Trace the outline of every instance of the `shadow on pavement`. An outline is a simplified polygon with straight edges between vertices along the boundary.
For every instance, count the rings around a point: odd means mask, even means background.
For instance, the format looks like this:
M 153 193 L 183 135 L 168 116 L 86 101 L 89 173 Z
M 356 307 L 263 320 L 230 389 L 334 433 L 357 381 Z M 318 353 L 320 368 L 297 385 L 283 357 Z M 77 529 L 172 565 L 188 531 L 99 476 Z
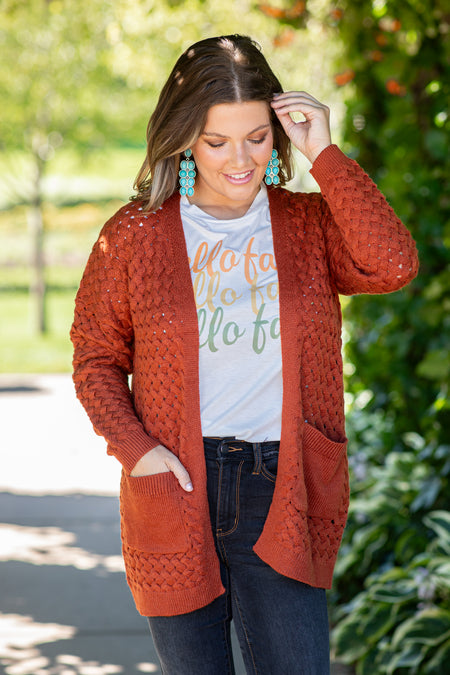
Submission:
M 31 394 L 35 393 L 38 394 L 44 391 L 39 387 L 30 386 L 26 385 L 18 385 L 16 386 L 0 386 L 0 395 L 4 394 L 8 395 L 13 394 Z
M 158 662 L 148 630 L 146 620 L 138 615 L 125 581 L 120 549 L 118 499 L 114 497 L 80 496 L 75 495 L 34 497 L 0 493 L 0 594 L 1 602 L 0 629 L 0 666 L 5 675 L 68 675 L 72 674 L 89 675 L 160 673 Z

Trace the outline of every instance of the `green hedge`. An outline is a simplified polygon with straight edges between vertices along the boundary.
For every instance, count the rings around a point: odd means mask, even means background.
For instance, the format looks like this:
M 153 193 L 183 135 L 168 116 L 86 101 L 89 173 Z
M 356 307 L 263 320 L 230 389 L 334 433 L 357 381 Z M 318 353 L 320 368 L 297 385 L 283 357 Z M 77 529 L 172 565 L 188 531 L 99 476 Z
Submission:
M 336 626 L 332 635 L 335 652 L 344 661 L 355 665 L 358 674 L 447 673 L 450 654 L 450 537 L 449 496 L 450 452 L 450 404 L 448 394 L 450 375 L 450 305 L 449 144 L 450 57 L 449 20 L 442 2 L 341 1 L 333 21 L 344 47 L 335 82 L 348 90 L 344 138 L 346 150 L 370 173 L 416 239 L 421 262 L 420 275 L 408 288 L 390 296 L 352 298 L 345 310 L 345 321 L 350 338 L 346 345 L 349 408 L 348 427 L 353 498 L 332 596 Z

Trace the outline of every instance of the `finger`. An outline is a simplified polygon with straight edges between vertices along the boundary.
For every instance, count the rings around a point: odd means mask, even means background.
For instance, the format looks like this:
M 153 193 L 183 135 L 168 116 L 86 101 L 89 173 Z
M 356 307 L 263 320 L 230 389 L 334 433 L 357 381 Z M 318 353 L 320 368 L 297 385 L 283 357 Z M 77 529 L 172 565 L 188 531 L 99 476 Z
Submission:
M 316 104 L 320 106 L 324 105 L 310 94 L 306 92 L 302 91 L 289 91 L 281 94 L 274 95 L 273 102 L 277 103 L 285 101 L 299 100 Z
M 166 460 L 166 465 L 170 471 L 172 471 L 178 481 L 180 485 L 185 491 L 190 492 L 194 489 L 188 472 L 183 465 L 176 456 L 172 456 Z
M 276 113 L 280 113 L 301 112 L 302 114 L 318 112 L 325 114 L 328 114 L 328 107 L 314 102 L 296 99 L 297 100 L 287 100 L 281 103 L 277 102 L 272 102 L 271 106 Z
M 157 474 L 158 473 L 162 473 L 169 470 L 166 466 L 164 459 L 165 454 L 169 451 L 162 445 L 157 446 L 140 458 L 131 472 L 130 475 L 134 477 L 139 477 Z
M 306 124 L 306 122 L 295 122 L 288 113 L 284 114 L 276 111 L 277 116 L 282 126 L 287 134 L 289 135 L 289 132 L 295 128 Z
M 280 114 L 277 110 L 276 114 L 287 136 L 292 140 L 294 134 L 302 133 L 302 134 L 306 132 L 310 125 L 310 122 L 295 122 L 289 114 Z
M 315 99 L 306 95 L 300 95 L 299 93 L 295 93 L 295 95 L 288 96 L 281 98 L 276 98 L 271 101 L 271 106 L 275 111 L 280 110 L 289 110 L 294 113 L 297 110 L 301 111 L 303 109 L 314 109 L 326 112 L 329 110 L 328 107 Z

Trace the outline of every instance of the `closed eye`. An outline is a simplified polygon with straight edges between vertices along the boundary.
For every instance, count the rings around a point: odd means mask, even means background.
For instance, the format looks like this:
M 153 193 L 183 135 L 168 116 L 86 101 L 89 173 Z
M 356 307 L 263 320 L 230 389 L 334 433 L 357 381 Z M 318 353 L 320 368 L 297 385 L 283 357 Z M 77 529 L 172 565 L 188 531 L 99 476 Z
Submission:
M 248 139 L 250 143 L 255 144 L 262 144 L 266 139 L 267 135 L 266 135 L 259 139 Z M 209 141 L 206 141 L 208 145 L 212 148 L 219 148 L 224 146 L 226 142 L 213 143 Z
M 267 136 L 262 137 L 264 138 L 258 139 L 249 139 L 250 142 L 254 144 L 261 144 L 265 141 Z

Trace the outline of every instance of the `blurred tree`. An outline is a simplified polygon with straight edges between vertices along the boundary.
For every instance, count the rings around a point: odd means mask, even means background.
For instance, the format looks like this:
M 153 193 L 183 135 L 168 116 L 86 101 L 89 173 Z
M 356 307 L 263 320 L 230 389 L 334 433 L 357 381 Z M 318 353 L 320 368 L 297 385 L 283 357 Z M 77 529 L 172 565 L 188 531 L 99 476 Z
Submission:
M 365 0 L 358 3 L 340 2 L 335 11 L 335 24 L 345 48 L 335 82 L 348 90 L 344 135 L 346 151 L 357 159 L 371 175 L 415 237 L 421 262 L 419 277 L 407 288 L 391 296 L 353 298 L 344 313 L 351 338 L 346 346 L 350 406 L 349 425 L 356 451 L 353 461 L 359 463 L 360 482 L 355 478 L 353 487 L 356 495 L 363 494 L 367 500 L 373 499 L 376 489 L 372 472 L 375 467 L 384 467 L 388 453 L 412 451 L 416 461 L 425 469 L 419 491 L 411 490 L 399 500 L 398 511 L 404 517 L 388 519 L 376 532 L 380 545 L 365 553 L 365 564 L 355 560 L 338 586 L 343 598 L 349 600 L 349 592 L 361 589 L 366 575 L 381 565 L 405 562 L 396 543 L 407 527 L 415 530 L 415 548 L 407 547 L 402 554 L 409 556 L 420 552 L 424 545 L 422 520 L 430 509 L 449 509 L 450 439 L 450 255 L 449 132 L 448 103 L 450 99 L 450 13 L 446 2 L 426 0 L 406 3 L 395 0 Z M 347 531 L 348 543 L 353 545 L 364 529 L 357 513 L 352 513 Z
M 450 614 L 450 570 L 443 562 L 449 554 L 449 519 L 437 531 L 429 526 L 435 516 L 449 510 L 450 440 L 450 254 L 449 189 L 450 11 L 445 1 L 364 0 L 358 3 L 340 2 L 334 10 L 334 23 L 345 47 L 335 83 L 348 91 L 343 147 L 368 171 L 416 238 L 421 262 L 420 275 L 407 289 L 388 297 L 360 297 L 351 299 L 344 316 L 350 336 L 346 348 L 350 405 L 349 430 L 352 439 L 353 499 L 335 586 L 335 601 L 341 604 L 340 620 L 334 637 L 337 650 L 347 662 L 357 663 L 358 673 L 445 673 L 448 667 Z
M 120 72 L 112 76 L 110 58 L 111 35 L 108 29 L 111 19 L 111 3 L 91 1 L 88 12 L 84 4 L 53 0 L 33 0 L 27 3 L 6 0 L 1 5 L 2 16 L 0 38 L 4 57 L 0 63 L 0 92 L 4 107 L 0 121 L 0 142 L 2 151 L 25 150 L 25 157 L 31 161 L 24 163 L 23 156 L 11 155 L 12 161 L 22 160 L 19 165 L 12 167 L 12 176 L 21 171 L 20 182 L 15 184 L 16 201 L 30 203 L 29 224 L 34 244 L 33 264 L 34 274 L 31 291 L 36 297 L 36 327 L 41 333 L 46 331 L 44 255 L 44 226 L 42 213 L 43 181 L 47 166 L 60 146 L 74 144 L 79 147 L 100 147 L 107 140 L 124 136 L 123 119 L 131 128 L 136 122 L 133 105 L 129 115 L 118 116 L 123 110 L 121 95 L 127 88 L 127 82 Z
M 449 146 L 448 104 L 450 97 L 450 15 L 447 2 L 423 1 L 410 3 L 367 0 L 359 3 L 341 2 L 338 30 L 346 49 L 343 59 L 344 72 L 352 73 L 344 134 L 346 151 L 360 161 L 392 203 L 397 213 L 412 231 L 418 244 L 421 262 L 420 276 L 407 290 L 388 298 L 356 298 L 351 302 L 346 315 L 351 327 L 352 339 L 347 348 L 347 356 L 357 367 L 349 379 L 350 391 L 356 395 L 368 387 L 373 396 L 366 410 L 380 410 L 396 419 L 392 447 L 399 447 L 404 434 L 414 429 L 428 442 L 449 442 L 450 418 L 447 400 L 450 371 L 449 317 L 450 299 Z
M 190 44 L 209 35 L 232 33 L 237 29 L 257 39 L 287 86 L 297 77 L 297 61 L 292 55 L 302 49 L 304 69 L 302 79 L 306 86 L 314 80 L 317 88 L 329 80 L 318 66 L 319 45 L 314 34 L 301 40 L 294 32 L 280 34 L 272 19 L 256 9 L 250 0 L 233 0 L 227 3 L 217 0 L 144 0 L 138 3 L 131 0 L 91 0 L 74 3 L 69 0 L 0 0 L 0 43 L 4 57 L 0 62 L 0 94 L 2 98 L 2 114 L 0 118 L 0 149 L 11 161 L 9 175 L 2 177 L 3 182 L 13 175 L 10 187 L 16 193 L 9 203 L 30 203 L 29 220 L 34 242 L 34 279 L 31 290 L 36 296 L 36 327 L 41 332 L 46 330 L 45 308 L 44 233 L 42 202 L 45 197 L 45 176 L 56 152 L 73 147 L 77 153 L 125 145 L 143 145 L 147 121 L 159 91 L 175 59 Z M 302 2 L 294 12 L 300 15 Z
M 450 569 L 448 565 L 450 520 L 444 513 L 449 510 L 450 440 L 450 253 L 449 190 L 450 10 L 446 0 L 362 0 L 330 2 L 320 16 L 325 28 L 340 38 L 342 52 L 336 63 L 335 85 L 345 93 L 346 104 L 342 148 L 368 171 L 417 240 L 421 264 L 419 277 L 407 288 L 390 296 L 352 297 L 345 307 L 348 428 L 353 497 L 333 589 L 334 619 L 340 619 L 334 640 L 341 658 L 357 665 L 357 673 L 447 673 L 450 650 Z M 299 3 L 292 0 L 276 0 L 259 8 L 274 18 L 281 34 L 291 28 L 301 31 L 315 10 L 313 2 Z

